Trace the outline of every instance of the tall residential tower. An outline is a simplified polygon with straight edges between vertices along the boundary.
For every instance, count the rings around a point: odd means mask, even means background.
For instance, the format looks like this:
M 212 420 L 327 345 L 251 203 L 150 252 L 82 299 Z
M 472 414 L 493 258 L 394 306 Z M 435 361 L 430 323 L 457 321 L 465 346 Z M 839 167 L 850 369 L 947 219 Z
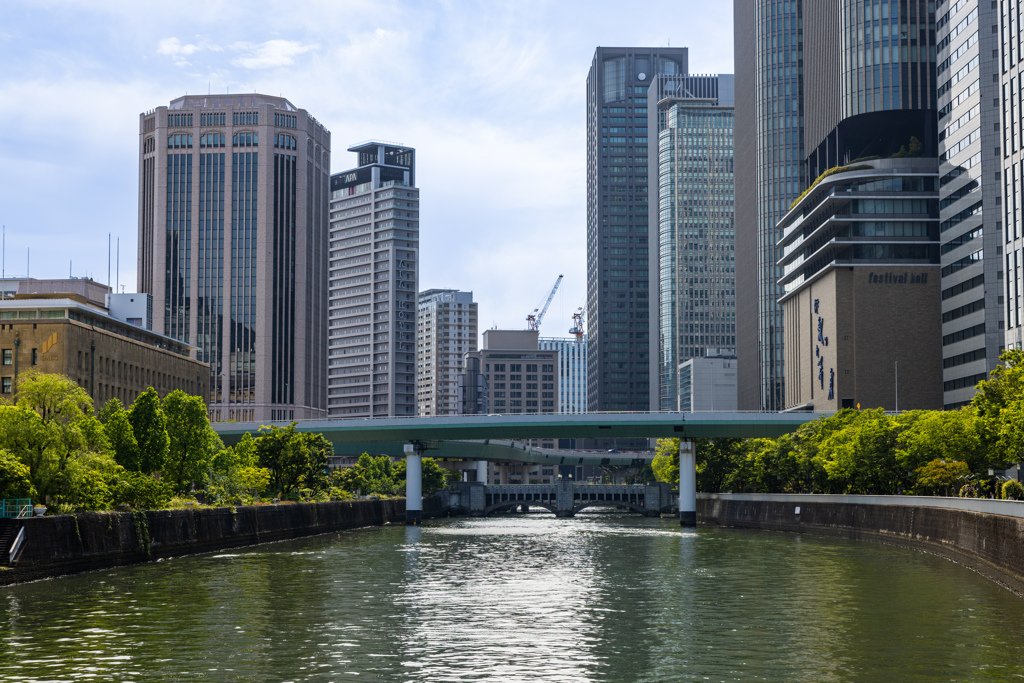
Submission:
M 186 96 L 140 115 L 140 153 L 138 289 L 154 296 L 153 330 L 198 347 L 198 359 L 210 364 L 208 407 L 213 420 L 287 420 L 326 417 L 327 326 L 322 312 L 327 306 L 327 200 L 330 158 L 330 132 L 310 115 L 282 97 L 251 94 Z
M 371 141 L 348 148 L 358 155 L 358 167 L 330 177 L 330 339 L 328 395 L 330 417 L 387 417 L 416 415 L 416 331 L 419 255 L 419 191 L 415 185 L 415 149 L 397 144 Z
M 417 414 L 422 417 L 459 414 L 458 395 L 458 377 L 462 373 L 464 353 L 477 352 L 478 326 L 477 303 L 473 301 L 473 293 L 449 289 L 431 289 L 419 293 L 417 323 Z

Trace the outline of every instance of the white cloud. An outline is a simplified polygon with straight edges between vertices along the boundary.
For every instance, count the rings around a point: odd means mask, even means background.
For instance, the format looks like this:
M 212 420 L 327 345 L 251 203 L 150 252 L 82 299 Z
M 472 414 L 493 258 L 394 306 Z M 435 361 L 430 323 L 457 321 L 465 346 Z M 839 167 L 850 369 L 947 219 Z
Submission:
M 159 54 L 171 56 L 177 66 L 189 66 L 189 62 L 184 58 L 201 50 L 200 46 L 193 44 L 182 44 L 178 38 L 174 37 L 170 37 L 161 40 L 158 45 L 157 52 Z
M 260 44 L 254 44 L 242 42 L 236 44 L 232 47 L 247 54 L 232 60 L 233 65 L 248 69 L 262 69 L 283 67 L 293 65 L 295 57 L 310 51 L 317 49 L 318 45 L 305 45 L 298 41 L 282 40 L 269 40 Z

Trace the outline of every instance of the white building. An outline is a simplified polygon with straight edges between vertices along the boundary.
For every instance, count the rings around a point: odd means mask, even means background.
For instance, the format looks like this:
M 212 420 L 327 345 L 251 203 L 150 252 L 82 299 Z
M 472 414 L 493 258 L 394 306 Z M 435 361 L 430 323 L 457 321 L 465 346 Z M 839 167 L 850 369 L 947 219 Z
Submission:
M 538 344 L 540 350 L 558 351 L 559 405 L 561 413 L 587 413 L 587 342 L 585 334 L 581 340 L 574 338 L 540 338 Z
M 697 357 L 689 359 L 678 366 L 678 410 L 684 412 L 737 411 L 737 364 L 735 355 L 720 355 L 716 349 L 708 349 L 706 357 Z
M 418 285 L 419 191 L 415 186 L 415 152 L 412 148 L 380 142 L 367 142 L 348 149 L 358 154 L 358 168 L 331 176 L 330 231 L 328 405 L 330 417 L 373 417 L 414 416 L 416 412 L 416 325 Z
M 458 377 L 462 372 L 464 354 L 477 351 L 478 324 L 477 305 L 473 300 L 473 293 L 449 289 L 432 289 L 419 293 L 417 324 L 417 410 L 419 416 L 454 415 L 459 413 L 458 400 Z

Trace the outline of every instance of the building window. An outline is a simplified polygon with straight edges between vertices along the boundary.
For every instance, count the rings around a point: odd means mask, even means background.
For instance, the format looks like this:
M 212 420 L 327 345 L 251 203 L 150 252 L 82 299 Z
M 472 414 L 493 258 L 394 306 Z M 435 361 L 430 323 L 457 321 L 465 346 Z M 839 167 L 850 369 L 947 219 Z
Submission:
M 2 393 L 9 394 L 12 392 L 12 377 L 2 377 Z
M 31 365 L 38 365 L 39 361 L 38 352 L 38 348 L 33 348 L 31 351 Z
M 13 349 L 2 349 L 2 365 L 9 366 L 13 364 Z

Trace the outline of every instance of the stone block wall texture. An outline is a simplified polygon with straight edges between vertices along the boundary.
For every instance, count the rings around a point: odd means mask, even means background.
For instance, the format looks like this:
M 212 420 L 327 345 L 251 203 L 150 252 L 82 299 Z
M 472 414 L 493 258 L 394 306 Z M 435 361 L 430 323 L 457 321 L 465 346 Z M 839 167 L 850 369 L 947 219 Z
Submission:
M 970 568 L 1024 596 L 1024 518 L 937 507 L 929 507 L 800 501 L 738 500 L 706 493 L 697 499 L 698 524 L 820 534 L 855 539 L 877 541 L 937 554 Z
M 405 500 L 399 499 L 316 503 L 272 506 L 247 506 L 137 512 L 100 512 L 50 516 L 24 520 L 25 544 L 16 566 L 0 572 L 0 585 L 180 556 L 395 522 L 405 522 Z

